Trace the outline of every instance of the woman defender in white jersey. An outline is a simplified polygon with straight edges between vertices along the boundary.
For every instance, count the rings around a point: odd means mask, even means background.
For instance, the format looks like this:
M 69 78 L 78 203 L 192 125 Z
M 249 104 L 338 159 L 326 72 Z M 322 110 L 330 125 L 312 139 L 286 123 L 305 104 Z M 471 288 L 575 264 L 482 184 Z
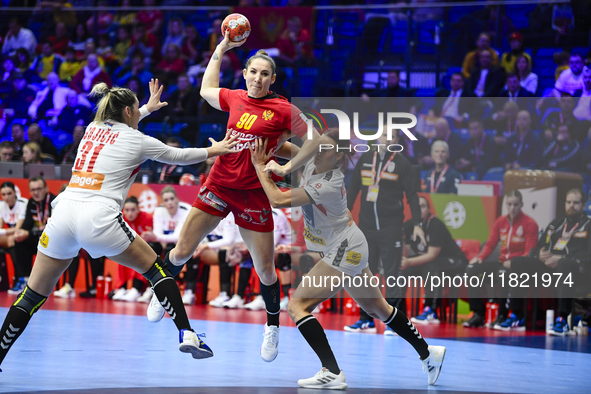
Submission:
M 51 293 L 60 276 L 83 247 L 93 258 L 105 256 L 142 274 L 149 282 L 180 332 L 179 350 L 192 354 L 193 358 L 205 358 L 213 356 L 213 352 L 191 329 L 181 298 L 179 290 L 168 268 L 147 243 L 126 224 L 121 213 L 122 206 L 141 164 L 148 159 L 171 164 L 194 164 L 205 160 L 209 157 L 230 153 L 235 141 L 227 136 L 223 141 L 217 143 L 211 139 L 212 147 L 183 149 L 169 147 L 137 130 L 139 121 L 150 113 L 168 104 L 159 101 L 163 88 L 158 86 L 158 80 L 149 83 L 151 96 L 147 104 L 140 109 L 137 98 L 131 90 L 117 87 L 109 88 L 104 82 L 94 86 L 91 95 L 100 97 L 94 121 L 88 125 L 79 147 L 68 188 L 56 198 L 52 217 L 39 240 L 37 258 L 27 285 L 9 310 L 0 332 L 0 364 L 16 340 L 24 330 L 34 312 L 40 308 Z
M 282 193 L 264 171 L 270 155 L 266 154 L 266 141 L 257 140 L 251 156 L 261 183 L 273 207 L 289 207 L 302 206 L 305 222 L 305 236 L 308 249 L 320 252 L 325 255 L 307 275 L 311 280 L 303 279 L 288 304 L 288 313 L 306 340 L 321 360 L 322 368 L 313 378 L 298 380 L 299 387 L 322 389 L 347 389 L 344 372 L 340 369 L 321 325 L 311 313 L 318 304 L 332 297 L 344 288 L 353 299 L 374 318 L 381 320 L 414 347 L 423 363 L 424 371 L 429 371 L 428 382 L 433 385 L 439 376 L 446 349 L 442 346 L 429 346 L 403 312 L 389 305 L 385 300 L 379 288 L 370 286 L 355 287 L 352 279 L 357 276 L 371 278 L 372 274 L 368 267 L 368 248 L 366 239 L 353 220 L 347 206 L 343 174 L 339 168 L 344 161 L 349 148 L 348 141 L 339 141 L 338 130 L 330 130 L 321 137 L 321 149 L 305 166 L 299 187 Z M 331 289 L 331 284 L 336 284 L 336 278 L 341 283 Z M 350 277 L 351 281 L 340 280 L 345 276 Z

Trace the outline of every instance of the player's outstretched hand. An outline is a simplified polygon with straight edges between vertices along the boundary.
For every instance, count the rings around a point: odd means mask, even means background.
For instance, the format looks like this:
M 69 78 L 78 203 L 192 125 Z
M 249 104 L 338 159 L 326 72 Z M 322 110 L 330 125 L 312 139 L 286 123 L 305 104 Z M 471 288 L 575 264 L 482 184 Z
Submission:
M 224 155 L 230 153 L 236 153 L 237 151 L 233 149 L 237 143 L 238 134 L 231 136 L 231 132 L 227 132 L 224 139 L 218 142 L 213 139 L 210 136 L 209 140 L 213 146 L 205 149 L 208 151 L 208 157 L 214 157 Z
M 247 38 L 245 38 L 241 41 L 237 42 L 233 41 L 230 41 L 229 36 L 229 30 L 227 30 L 225 34 L 224 38 L 219 45 L 221 45 L 224 52 L 225 52 L 233 48 L 239 47 L 245 43 Z
M 272 152 L 267 152 L 268 140 L 267 138 L 263 139 L 257 138 L 250 144 L 251 158 L 252 164 L 256 167 L 254 168 L 260 167 L 264 167 L 269 160 L 272 155 Z
M 146 105 L 147 108 L 150 113 L 154 112 L 165 106 L 169 103 L 160 101 L 161 95 L 163 91 L 163 86 L 159 85 L 158 79 L 151 79 L 149 83 L 150 96 L 149 100 Z

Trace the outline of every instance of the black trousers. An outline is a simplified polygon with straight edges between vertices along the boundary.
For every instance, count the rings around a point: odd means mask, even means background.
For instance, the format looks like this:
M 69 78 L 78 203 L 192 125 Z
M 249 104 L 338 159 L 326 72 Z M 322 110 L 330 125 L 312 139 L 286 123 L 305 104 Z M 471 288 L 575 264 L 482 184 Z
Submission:
M 30 235 L 27 239 L 21 242 L 15 242 L 15 248 L 16 256 L 17 260 L 14 265 L 15 271 L 15 276 L 17 279 L 21 277 L 29 277 L 31 273 L 33 257 L 37 252 L 37 245 L 39 241 L 39 237 L 37 236 Z
M 499 273 L 503 271 L 506 279 L 511 271 L 507 269 L 498 261 L 492 261 L 485 261 L 480 264 L 473 264 L 466 267 L 465 272 L 469 278 L 475 276 L 480 279 L 484 275 L 488 276 L 491 272 L 493 275 L 494 284 L 498 284 Z M 468 293 L 470 310 L 484 317 L 486 312 L 485 304 L 482 299 L 482 289 L 479 287 L 468 286 Z M 508 296 L 509 292 L 508 287 L 493 286 L 494 296 L 492 296 L 495 302 L 499 304 L 499 316 L 507 316 L 509 307 Z M 485 279 L 485 283 L 490 283 L 486 278 Z

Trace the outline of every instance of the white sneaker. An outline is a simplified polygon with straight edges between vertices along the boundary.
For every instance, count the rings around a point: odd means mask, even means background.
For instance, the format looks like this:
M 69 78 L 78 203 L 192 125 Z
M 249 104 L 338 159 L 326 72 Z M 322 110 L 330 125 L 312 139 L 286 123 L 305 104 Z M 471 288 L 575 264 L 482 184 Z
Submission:
M 423 371 L 428 373 L 428 381 L 429 385 L 434 385 L 438 378 L 440 373 L 446 352 L 446 348 L 442 346 L 428 346 L 429 354 L 430 352 L 428 359 L 422 360 L 423 366 Z
M 123 300 L 123 298 L 126 294 L 127 293 L 127 289 L 122 288 L 118 288 L 114 293 L 112 300 L 117 301 Z
M 142 303 L 149 303 L 152 297 L 153 293 L 153 291 L 151 287 L 148 287 L 144 292 L 137 300 L 137 302 Z
M 193 305 L 195 300 L 195 296 L 192 290 L 188 289 L 186 289 L 182 297 L 183 304 L 188 305 Z
M 339 375 L 334 374 L 324 367 L 312 377 L 307 379 L 302 379 L 298 380 L 298 385 L 303 388 L 314 389 L 344 390 L 348 387 L 345 376 L 344 372 L 341 370 Z
M 133 289 L 128 290 L 125 294 L 121 299 L 122 301 L 131 302 L 136 302 L 139 298 L 141 295 L 137 289 L 135 288 L 131 288 Z
M 261 357 L 264 361 L 269 362 L 273 361 L 277 356 L 278 352 L 279 334 L 280 328 L 277 326 L 269 326 L 265 324 L 264 334 L 264 338 L 263 343 L 261 347 L 260 352 Z
M 155 294 L 154 294 L 147 309 L 147 316 L 149 321 L 152 322 L 158 322 L 163 318 L 165 311 L 165 310 L 159 301 Z
M 289 301 L 289 297 L 285 296 L 287 297 L 283 297 L 280 302 L 280 309 L 286 312 Z
M 244 308 L 244 300 L 239 296 L 240 295 L 234 294 L 230 300 L 223 303 L 223 307 L 231 309 L 240 309 Z
M 244 308 L 254 311 L 262 310 L 266 309 L 266 305 L 261 295 L 257 295 L 253 301 L 245 305 Z
M 213 353 L 211 349 L 201 340 L 199 335 L 196 334 L 192 331 L 186 329 L 182 329 L 179 333 L 180 342 L 179 347 L 179 351 L 186 353 L 191 353 L 194 359 L 199 359 L 212 357 Z M 202 337 L 206 334 L 201 334 Z
M 209 302 L 210 307 L 211 306 L 220 308 L 223 307 L 224 302 L 228 301 L 230 298 L 225 291 L 222 291 L 217 297 Z
M 66 283 L 63 287 L 53 293 L 55 297 L 64 298 L 75 298 L 76 296 L 75 290 L 71 287 L 69 283 Z

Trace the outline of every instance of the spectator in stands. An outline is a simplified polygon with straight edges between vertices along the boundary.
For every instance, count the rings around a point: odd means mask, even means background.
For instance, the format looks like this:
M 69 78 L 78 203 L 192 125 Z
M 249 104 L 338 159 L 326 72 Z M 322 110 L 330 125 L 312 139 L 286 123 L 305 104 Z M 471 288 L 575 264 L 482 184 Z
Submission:
M 28 164 L 39 164 L 42 162 L 41 157 L 41 149 L 38 143 L 34 142 L 27 142 L 23 147 L 22 161 L 25 165 L 25 172 Z
M 470 261 L 466 269 L 468 277 L 481 277 L 490 273 L 496 274 L 501 271 L 510 271 L 512 261 L 515 257 L 528 255 L 531 250 L 535 248 L 538 237 L 538 226 L 535 220 L 522 212 L 523 205 L 523 195 L 517 190 L 512 190 L 507 193 L 505 202 L 508 214 L 497 218 L 486 242 L 479 254 Z M 479 287 L 468 286 L 468 293 L 470 309 L 474 314 L 468 321 L 463 323 L 463 327 L 474 328 L 485 326 L 485 306 L 481 299 L 482 291 Z M 508 289 L 500 287 L 496 294 L 495 302 L 499 303 L 499 312 L 497 318 L 489 325 L 491 329 L 507 320 L 508 310 L 507 299 Z M 499 257 L 494 260 L 488 259 L 499 244 L 501 240 Z
M 118 63 L 122 65 L 128 60 L 129 50 L 131 46 L 131 38 L 129 26 L 123 25 L 118 27 L 117 32 L 117 41 L 114 47 L 113 52 Z
M 580 121 L 591 121 L 591 66 L 585 65 L 582 73 L 583 79 L 583 88 L 575 91 L 575 97 L 579 97 L 579 99 L 576 107 L 573 111 L 573 115 Z
M 116 79 L 116 86 L 122 86 L 126 85 L 129 80 L 133 77 L 138 78 L 141 83 L 143 89 L 145 92 L 148 88 L 148 85 L 150 81 L 154 76 L 152 72 L 147 68 L 145 63 L 141 55 L 134 55 L 131 60 L 131 66 L 126 73 L 120 76 Z
M 44 40 L 41 44 L 42 50 L 41 54 L 34 59 L 31 67 L 37 74 L 41 80 L 45 80 L 50 72 L 58 73 L 62 62 L 62 58 L 58 55 L 54 53 L 53 46 L 49 40 Z
M 474 109 L 477 105 L 475 93 L 469 89 L 465 89 L 465 82 L 460 72 L 452 74 L 450 81 L 450 86 L 451 90 L 441 89 L 436 92 L 437 100 L 433 110 L 435 116 L 448 118 L 448 121 L 453 120 L 452 124 L 456 127 L 460 127 L 471 115 L 475 116 Z
M 449 145 L 444 141 L 439 140 L 434 142 L 431 147 L 431 156 L 435 166 L 433 170 L 426 176 L 424 180 L 426 188 L 424 191 L 428 193 L 446 193 L 457 194 L 457 186 L 462 180 L 461 174 L 449 166 L 448 162 L 449 152 Z
M 386 97 L 413 97 L 413 92 L 405 88 L 400 86 L 400 81 L 399 72 L 395 70 L 388 72 L 387 83 L 387 87 L 385 91 L 381 96 Z
M 502 55 L 501 62 L 501 67 L 504 68 L 506 73 L 514 72 L 516 61 L 518 57 L 522 56 L 526 57 L 529 62 L 531 62 L 531 57 L 524 51 L 523 46 L 523 36 L 518 32 L 513 32 L 509 37 L 509 44 L 510 42 L 511 51 L 507 52 Z
M 559 78 L 562 72 L 568 69 L 569 69 L 569 62 L 570 56 L 569 52 L 563 51 L 561 52 L 555 52 L 553 55 L 553 60 L 557 66 L 555 70 L 555 82 Z
M 557 171 L 579 172 L 581 166 L 580 159 L 580 146 L 578 141 L 571 137 L 570 128 L 566 123 L 558 126 L 555 140 L 547 146 L 543 153 L 544 165 L 546 169 Z
M 4 85 L 10 86 L 12 83 L 13 73 L 17 72 L 16 67 L 14 60 L 10 57 L 6 56 L 3 62 L 3 66 L 1 82 Z
M 37 143 L 41 149 L 41 153 L 45 155 L 50 155 L 54 161 L 58 158 L 58 154 L 57 150 L 54 145 L 49 138 L 43 136 L 41 129 L 38 124 L 34 123 L 28 126 L 27 133 L 28 141 Z
M 471 77 L 472 72 L 476 69 L 478 61 L 480 51 L 485 50 L 489 52 L 492 66 L 498 66 L 499 62 L 498 53 L 490 46 L 491 40 L 489 34 L 483 32 L 478 36 L 476 43 L 477 48 L 466 55 L 463 62 L 462 69 L 462 73 L 465 78 L 468 79 Z
M 130 47 L 128 53 L 131 54 L 139 53 L 143 58 L 147 65 L 156 64 L 160 59 L 160 44 L 156 36 L 150 33 L 146 32 L 146 26 L 142 23 L 137 23 L 134 27 Z
M 572 189 L 567 192 L 565 204 L 566 217 L 559 217 L 552 221 L 542 233 L 534 250 L 527 256 L 514 258 L 511 262 L 511 271 L 520 275 L 524 273 L 535 274 L 552 273 L 562 273 L 565 279 L 570 272 L 572 282 L 576 285 L 582 268 L 587 267 L 591 253 L 591 242 L 589 242 L 589 218 L 584 210 L 586 200 L 584 194 L 578 189 Z M 561 282 L 557 287 L 558 309 L 558 317 L 554 326 L 550 331 L 550 335 L 563 336 L 568 335 L 570 330 L 567 321 L 567 317 L 572 311 L 572 295 L 571 288 L 565 283 Z M 504 330 L 525 330 L 523 307 L 527 289 L 518 286 L 511 289 L 510 302 L 510 308 L 513 312 L 504 323 L 499 324 L 498 328 Z
M 584 85 L 582 75 L 584 63 L 583 55 L 579 53 L 571 53 L 569 60 L 569 68 L 565 70 L 561 73 L 554 86 L 555 89 L 554 94 L 555 97 L 560 97 L 561 93 L 569 93 L 572 97 L 578 89 L 583 89 Z
M 116 11 L 114 18 L 114 22 L 120 26 L 118 27 L 125 26 L 131 26 L 135 22 L 137 13 L 133 11 Z M 131 0 L 122 0 L 121 4 L 121 8 L 125 8 L 132 7 L 133 5 Z
M 302 22 L 300 18 L 294 16 L 288 19 L 286 28 L 281 34 L 277 41 L 277 47 L 280 52 L 280 58 L 289 65 L 300 63 L 309 64 L 313 61 L 314 56 L 311 44 L 311 33 L 306 29 L 302 28 Z
M 108 33 L 114 21 L 114 13 L 109 9 L 104 9 L 93 13 L 93 15 L 87 20 L 86 25 L 88 31 L 95 32 L 100 35 Z M 100 0 L 96 3 L 98 7 L 107 7 L 110 5 L 104 0 Z M 96 30 L 94 24 L 96 19 L 97 23 Z
M 13 159 L 14 153 L 14 147 L 12 142 L 10 141 L 4 141 L 0 143 L 0 162 L 9 162 L 15 160 Z
M 537 168 L 541 165 L 542 159 L 540 154 L 544 149 L 544 143 L 539 136 L 530 130 L 531 124 L 531 117 L 528 111 L 522 110 L 517 113 L 517 127 L 518 133 L 509 137 L 505 146 L 505 170 L 518 170 L 524 168 Z
M 32 88 L 28 86 L 25 77 L 20 73 L 15 73 L 12 83 L 12 91 L 3 102 L 1 106 L 9 121 L 13 119 L 23 119 L 28 118 L 28 109 L 36 97 L 36 93 Z
M 91 53 L 88 57 L 86 66 L 77 73 L 69 84 L 70 88 L 74 90 L 79 94 L 88 95 L 93 86 L 100 82 L 105 82 L 110 88 L 113 85 L 111 79 L 107 73 L 100 67 L 97 55 Z
M 181 52 L 183 60 L 187 62 L 189 66 L 199 63 L 202 49 L 203 45 L 203 41 L 194 25 L 190 22 L 185 28 L 185 38 L 182 44 L 181 48 Z
M 70 40 L 66 24 L 64 22 L 60 22 L 56 24 L 55 31 L 55 35 L 48 37 L 48 41 L 51 42 L 54 52 L 60 55 L 64 56 L 68 47 Z
M 429 201 L 424 197 L 419 197 L 419 204 L 421 211 L 421 222 L 427 240 L 426 245 L 417 238 L 413 241 L 413 220 L 409 220 L 404 223 L 404 254 L 402 258 L 402 267 L 405 277 L 420 275 L 425 278 L 431 275 L 436 276 L 443 272 L 452 277 L 464 271 L 469 261 L 454 240 L 445 224 L 438 218 L 430 212 Z M 410 319 L 414 324 L 440 324 L 436 311 L 441 302 L 441 298 L 443 294 L 443 287 L 438 286 L 434 289 L 430 286 L 425 286 L 425 306 L 422 314 Z
M 32 31 L 22 27 L 18 17 L 11 17 L 8 24 L 8 31 L 4 39 L 2 50 L 2 54 L 15 57 L 17 49 L 23 48 L 31 55 L 33 55 L 37 45 L 37 41 Z
M 25 218 L 22 227 L 15 232 L 15 247 L 19 268 L 17 278 L 12 289 L 8 291 L 11 294 L 18 294 L 24 290 L 31 272 L 33 256 L 37 253 L 37 246 L 40 237 L 43 232 L 52 213 L 52 208 L 51 203 L 57 197 L 48 191 L 47 185 L 44 179 L 40 177 L 34 177 L 29 180 L 29 190 L 31 197 L 27 205 Z
M 166 49 L 169 44 L 174 44 L 178 47 L 181 48 L 185 39 L 184 25 L 182 19 L 174 17 L 169 20 L 168 27 L 168 33 L 165 38 L 162 44 L 162 55 L 166 57 Z
M 519 76 L 512 72 L 506 75 L 506 88 L 501 91 L 498 97 L 507 97 L 511 101 L 517 102 L 517 98 L 534 97 L 533 93 L 521 87 Z
M 470 138 L 464 146 L 461 156 L 456 163 L 456 170 L 463 172 L 477 172 L 479 180 L 491 168 L 496 154 L 496 145 L 493 139 L 484 133 L 482 121 L 473 118 L 469 123 L 469 128 Z
M 87 32 L 86 25 L 83 23 L 78 23 L 75 28 L 74 33 L 75 31 L 74 37 L 70 41 L 68 46 L 76 51 L 76 55 L 77 59 L 81 60 L 84 56 L 85 49 L 85 45 L 87 41 L 90 37 Z
M 51 125 L 56 127 L 59 130 L 71 133 L 76 125 L 86 125 L 91 121 L 92 110 L 86 106 L 79 103 L 78 95 L 74 90 L 69 90 L 67 97 L 67 104 L 62 111 L 60 115 L 52 120 Z
M 557 4 L 553 6 L 552 15 L 552 29 L 556 31 L 557 33 L 555 37 L 555 44 L 559 45 L 561 43 L 566 45 L 564 38 L 570 34 L 574 28 L 574 22 L 575 20 L 573 11 L 570 4 Z
M 197 106 L 201 98 L 199 93 L 190 83 L 188 76 L 185 74 L 180 74 L 177 79 L 177 85 L 178 89 L 171 94 L 167 100 L 168 104 L 168 110 L 169 116 L 176 117 L 196 117 L 198 112 Z
M 531 71 L 531 59 L 523 55 L 516 56 L 515 67 L 512 72 L 517 75 L 519 79 L 520 86 L 524 89 L 530 92 L 535 95 L 537 91 L 538 87 L 538 75 L 532 72 Z
M 59 163 L 66 164 L 75 162 L 76 157 L 79 144 L 84 135 L 85 131 L 85 125 L 76 125 L 73 130 L 73 139 L 74 139 L 73 143 L 65 146 L 62 151 L 60 156 Z
M 98 46 L 96 49 L 96 54 L 105 61 L 105 65 L 107 66 L 107 69 L 114 68 L 119 66 L 119 64 L 116 60 L 115 56 L 113 53 L 113 49 L 110 44 L 110 38 L 108 34 L 103 34 L 98 37 Z
M 492 116 L 491 128 L 497 131 L 494 139 L 498 149 L 503 149 L 507 141 L 507 139 L 516 134 L 518 129 L 517 120 L 517 116 L 519 108 L 515 101 L 506 101 L 500 111 L 494 113 Z M 502 100 L 496 100 L 499 102 Z
M 157 71 L 162 72 L 170 77 L 173 77 L 180 74 L 185 72 L 186 68 L 181 56 L 180 48 L 175 44 L 169 44 L 166 48 L 166 54 L 164 58 L 157 65 Z
M 149 99 L 149 96 L 145 95 L 141 82 L 137 77 L 132 77 L 126 82 L 128 83 L 124 86 L 129 89 L 136 94 L 138 99 L 140 107 L 141 106 L 147 103 Z M 150 119 L 158 119 L 158 115 L 156 117 Z
M 60 66 L 59 72 L 59 76 L 61 81 L 69 83 L 76 74 L 80 70 L 81 66 L 80 62 L 76 59 L 76 52 L 74 49 L 69 47 L 66 51 L 65 59 Z
M 13 123 L 11 128 L 12 136 L 12 141 L 14 148 L 14 160 L 20 160 L 22 155 L 22 148 L 26 143 L 24 126 L 20 123 Z
M 28 83 L 41 82 L 38 77 L 34 71 L 30 69 L 31 64 L 30 55 L 28 51 L 24 48 L 20 48 L 16 50 L 15 63 L 16 71 L 22 73 L 25 77 Z
M 479 52 L 478 57 L 478 67 L 475 68 L 470 77 L 470 89 L 479 97 L 497 97 L 503 87 L 505 80 L 505 74 L 504 69 L 497 67 L 492 64 L 492 58 L 489 50 L 484 49 Z
M 59 116 L 62 110 L 67 104 L 67 96 L 70 89 L 60 86 L 59 77 L 55 72 L 51 72 L 47 78 L 47 87 L 38 92 L 34 100 L 29 107 L 28 112 L 29 116 L 34 120 L 48 119 Z
M 586 139 L 586 132 L 585 125 L 578 120 L 574 115 L 574 98 L 567 93 L 562 93 L 562 96 L 559 101 L 560 107 L 560 111 L 550 113 L 543 124 L 543 129 L 551 129 L 556 132 L 561 124 L 565 124 L 569 126 L 570 133 L 573 139 L 575 139 L 581 143 Z
M 451 132 L 448 121 L 444 118 L 440 118 L 435 121 L 435 129 L 436 133 L 431 143 L 435 141 L 445 141 L 448 145 L 448 150 L 449 154 L 448 161 L 454 164 L 460 156 L 464 145 L 461 138 L 458 134 Z M 424 157 L 420 160 L 422 167 L 430 168 L 435 164 L 430 154 L 429 156 Z
M 135 20 L 140 23 L 145 25 L 147 33 L 155 36 L 159 36 L 164 19 L 164 16 L 160 10 L 153 9 L 156 4 L 156 0 L 143 0 L 143 7 L 145 8 L 137 13 Z
M 159 183 L 178 184 L 181 176 L 186 173 L 189 173 L 195 175 L 195 169 L 191 166 L 171 165 L 157 162 L 153 162 L 152 183 Z M 172 147 L 181 148 L 181 143 L 179 139 L 175 137 L 168 137 L 165 144 Z

